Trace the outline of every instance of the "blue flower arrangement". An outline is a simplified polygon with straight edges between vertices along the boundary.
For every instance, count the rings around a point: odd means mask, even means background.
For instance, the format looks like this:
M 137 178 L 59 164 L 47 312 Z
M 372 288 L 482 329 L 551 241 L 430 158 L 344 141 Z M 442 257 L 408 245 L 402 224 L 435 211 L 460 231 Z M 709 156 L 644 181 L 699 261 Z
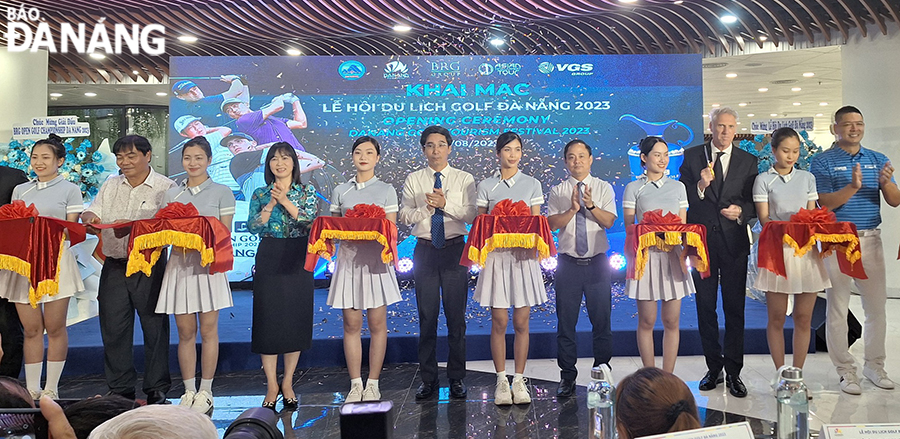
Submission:
M 752 140 L 743 140 L 739 143 L 739 147 L 743 150 L 757 157 L 758 161 L 758 169 L 759 173 L 767 172 L 773 165 L 775 161 L 770 141 L 764 145 L 761 144 L 767 136 L 758 133 Z M 798 132 L 801 138 L 800 156 L 795 164 L 796 168 L 808 171 L 811 158 L 823 150 L 823 149 L 810 140 L 807 132 L 804 130 Z
M 73 138 L 65 139 L 64 144 L 67 150 L 65 161 L 58 171 L 69 181 L 80 187 L 84 199 L 87 203 L 94 198 L 99 191 L 99 188 L 109 175 L 115 171 L 114 160 L 103 153 L 87 139 L 82 140 L 78 147 L 73 146 Z M 31 178 L 35 178 L 36 176 L 30 166 L 30 152 L 35 142 L 31 140 L 20 141 L 12 140 L 5 149 L 0 144 L 0 166 L 6 166 L 22 170 Z

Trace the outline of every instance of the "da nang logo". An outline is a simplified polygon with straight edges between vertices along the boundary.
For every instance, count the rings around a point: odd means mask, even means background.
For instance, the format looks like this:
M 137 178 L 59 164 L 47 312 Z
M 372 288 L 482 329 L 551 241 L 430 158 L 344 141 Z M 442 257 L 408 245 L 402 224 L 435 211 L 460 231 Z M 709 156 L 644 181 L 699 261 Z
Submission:
M 338 69 L 338 73 L 339 73 L 341 77 L 347 80 L 357 80 L 361 78 L 365 75 L 366 71 L 365 66 L 361 62 L 354 60 L 349 60 L 341 63 Z
M 403 62 L 399 61 L 394 61 L 387 63 L 384 69 L 384 79 L 406 79 L 410 77 L 408 72 L 408 68 Z
M 165 53 L 165 27 L 159 24 L 150 24 L 143 26 L 136 24 L 113 24 L 111 33 L 103 16 L 93 24 L 63 22 L 55 23 L 59 30 L 59 41 L 55 40 L 48 21 L 43 19 L 39 9 L 22 4 L 18 8 L 7 7 L 7 25 L 6 40 L 8 52 L 17 52 L 46 50 L 50 53 L 67 53 L 74 52 L 84 54 L 122 54 L 123 50 L 132 54 L 161 55 Z

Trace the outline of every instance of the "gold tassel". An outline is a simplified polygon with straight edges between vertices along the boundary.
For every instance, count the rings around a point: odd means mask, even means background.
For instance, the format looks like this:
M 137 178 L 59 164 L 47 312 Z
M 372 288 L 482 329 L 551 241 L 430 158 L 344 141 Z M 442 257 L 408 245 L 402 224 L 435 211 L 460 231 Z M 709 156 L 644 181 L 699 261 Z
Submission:
M 161 231 L 147 234 L 134 238 L 133 247 L 126 268 L 126 277 L 140 271 L 149 277 L 161 254 L 162 248 L 167 245 L 171 245 L 201 252 L 201 266 L 207 266 L 215 260 L 215 249 L 206 247 L 201 236 L 197 234 L 168 230 Z M 149 263 L 144 257 L 142 250 L 152 249 Z
M 361 241 L 375 241 L 381 244 L 383 248 L 381 255 L 382 262 L 386 264 L 393 261 L 393 256 L 391 252 L 391 248 L 386 237 L 378 231 L 346 231 L 325 229 L 321 232 L 319 240 L 314 244 L 308 245 L 308 252 L 317 254 L 329 260 L 333 255 L 328 254 L 325 245 L 325 240 L 331 239 Z

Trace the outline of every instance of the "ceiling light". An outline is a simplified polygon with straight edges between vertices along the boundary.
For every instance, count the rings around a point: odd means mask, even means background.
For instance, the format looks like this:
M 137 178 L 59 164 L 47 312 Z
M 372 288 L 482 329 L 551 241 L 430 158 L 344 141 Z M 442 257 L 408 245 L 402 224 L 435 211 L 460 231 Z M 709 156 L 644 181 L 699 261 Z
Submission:
M 806 72 L 801 76 L 806 77 L 811 77 L 815 76 L 815 73 L 813 72 Z
M 798 106 L 803 105 L 800 103 L 802 102 L 793 102 L 793 104 L 791 105 Z
M 736 16 L 729 14 L 727 14 L 722 16 L 721 15 L 720 19 L 723 23 L 728 24 L 732 24 L 738 21 Z
M 87 92 L 83 94 L 88 97 L 93 97 L 97 96 L 97 94 L 92 92 Z
M 728 78 L 730 79 L 732 78 L 736 78 L 738 75 L 735 73 L 729 73 L 725 75 L 727 79 Z
M 735 123 L 739 125 L 742 123 L 739 121 L 737 122 Z
M 747 128 L 741 128 L 741 131 L 747 131 Z
M 140 73 L 136 70 L 134 70 L 131 72 L 135 75 L 137 75 Z
M 757 90 L 760 92 L 767 92 L 768 90 L 768 88 L 764 87 L 762 87 Z
M 819 106 L 826 106 L 829 104 L 826 102 L 821 102 L 820 101 Z
M 195 43 L 198 39 L 197 37 L 190 35 L 182 35 L 176 38 L 178 39 L 178 40 L 185 43 Z
M 291 56 L 299 56 L 303 53 L 301 51 L 295 48 L 291 48 L 287 49 L 286 53 Z
M 157 92 L 156 95 L 159 96 L 166 96 L 169 94 L 165 92 Z
M 49 96 L 52 97 L 61 97 L 64 96 L 60 93 L 50 93 Z
M 707 118 L 709 117 L 708 114 L 703 114 L 702 116 L 703 118 Z
M 412 29 L 410 26 L 403 24 L 398 24 L 393 26 L 393 30 L 396 32 L 408 32 Z
M 720 107 L 720 104 L 716 103 L 713 103 L 711 106 L 712 108 L 716 108 Z
M 767 36 L 763 35 L 759 36 L 759 41 L 767 41 Z
M 740 107 L 744 107 L 748 105 L 746 102 L 741 102 L 738 104 Z
M 677 0 L 673 2 L 673 4 L 678 5 L 682 4 L 683 2 L 683 0 Z
M 632 3 L 636 2 L 636 0 L 619 0 L 620 3 Z
M 818 113 L 814 116 L 818 117 L 822 117 L 825 115 L 822 113 Z
M 753 113 L 749 113 L 745 116 L 749 117 L 753 117 L 756 115 Z
M 88 55 L 94 59 L 98 59 L 98 60 L 106 58 L 106 55 L 100 53 L 95 52 Z
M 779 115 L 776 113 L 772 113 L 771 112 L 770 117 L 775 117 Z
M 798 92 L 802 90 L 802 88 L 800 87 L 792 87 L 791 90 L 793 92 Z
M 490 40 L 490 44 L 496 47 L 498 47 L 503 45 L 506 43 L 504 39 L 500 38 L 493 38 Z

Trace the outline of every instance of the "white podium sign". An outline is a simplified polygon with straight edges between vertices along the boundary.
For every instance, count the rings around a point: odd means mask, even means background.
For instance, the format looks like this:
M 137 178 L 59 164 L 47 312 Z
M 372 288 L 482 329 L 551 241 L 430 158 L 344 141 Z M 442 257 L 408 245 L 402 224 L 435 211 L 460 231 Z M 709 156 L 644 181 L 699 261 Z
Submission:
M 710 427 L 699 429 L 669 433 L 643 437 L 637 439 L 755 439 L 748 422 L 736 423 Z
M 900 438 L 900 424 L 886 424 L 870 424 L 848 425 L 823 425 L 820 434 L 820 438 L 825 439 L 889 439 Z

